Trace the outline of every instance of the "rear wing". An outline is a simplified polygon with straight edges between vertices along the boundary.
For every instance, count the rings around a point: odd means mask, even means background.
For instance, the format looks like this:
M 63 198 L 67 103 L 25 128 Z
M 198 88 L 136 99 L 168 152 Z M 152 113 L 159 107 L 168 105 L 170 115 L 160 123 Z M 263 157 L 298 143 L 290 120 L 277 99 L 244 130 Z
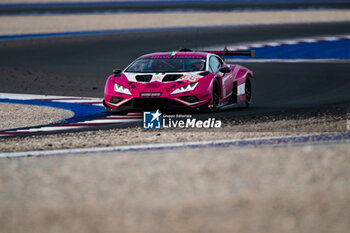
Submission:
M 224 60 L 225 60 L 225 56 L 249 56 L 253 58 L 255 57 L 255 50 L 227 50 L 227 48 L 223 48 L 225 49 L 221 51 L 203 51 L 205 52 L 215 54 L 222 57 L 223 59 Z

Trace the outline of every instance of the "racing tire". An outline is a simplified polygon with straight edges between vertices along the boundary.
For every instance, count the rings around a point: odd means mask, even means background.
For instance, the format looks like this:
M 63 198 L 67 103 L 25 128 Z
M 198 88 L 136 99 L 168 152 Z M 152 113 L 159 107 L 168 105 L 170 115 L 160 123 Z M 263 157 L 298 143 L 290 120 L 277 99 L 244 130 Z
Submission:
M 217 111 L 220 103 L 220 97 L 221 93 L 219 81 L 216 78 L 213 83 L 213 89 L 212 94 L 213 106 L 212 110 L 216 111 L 216 109 Z
M 232 104 L 236 104 L 237 102 L 238 97 L 237 94 L 237 82 L 234 82 L 233 85 L 232 93 L 229 101 L 231 105 Z
M 244 105 L 245 103 L 245 108 L 249 108 L 251 102 L 252 90 L 251 84 L 250 77 L 247 77 L 245 83 L 245 98 Z

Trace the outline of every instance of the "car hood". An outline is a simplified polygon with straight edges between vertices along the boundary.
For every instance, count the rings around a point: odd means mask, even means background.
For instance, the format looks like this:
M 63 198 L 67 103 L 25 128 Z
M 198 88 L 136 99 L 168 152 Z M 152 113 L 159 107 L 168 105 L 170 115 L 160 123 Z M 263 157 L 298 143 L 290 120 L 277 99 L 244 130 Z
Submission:
M 146 83 L 156 81 L 166 83 L 174 81 L 195 82 L 199 81 L 203 76 L 199 74 L 204 72 L 202 71 L 198 71 L 200 72 L 192 72 L 180 73 L 182 72 L 176 73 L 133 73 L 125 72 L 123 73 L 128 80 L 128 81 L 135 82 Z

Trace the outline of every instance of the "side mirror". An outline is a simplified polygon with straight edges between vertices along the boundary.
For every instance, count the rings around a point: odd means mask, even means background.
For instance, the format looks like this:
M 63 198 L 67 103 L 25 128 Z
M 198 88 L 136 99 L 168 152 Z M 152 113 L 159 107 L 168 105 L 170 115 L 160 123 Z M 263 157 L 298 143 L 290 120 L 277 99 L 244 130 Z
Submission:
M 218 70 L 222 73 L 227 73 L 231 71 L 232 70 L 228 67 L 223 67 Z
M 122 70 L 120 69 L 115 69 L 114 68 L 113 73 L 115 77 L 120 77 L 122 72 Z

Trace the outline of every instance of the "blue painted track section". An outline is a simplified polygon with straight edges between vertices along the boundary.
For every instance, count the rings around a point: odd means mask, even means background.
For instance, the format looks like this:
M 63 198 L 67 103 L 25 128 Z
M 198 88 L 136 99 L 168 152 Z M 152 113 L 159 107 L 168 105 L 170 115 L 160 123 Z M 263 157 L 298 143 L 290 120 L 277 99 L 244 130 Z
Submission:
M 327 59 L 331 58 L 342 59 L 350 59 L 350 41 L 348 38 L 347 40 L 331 41 L 327 41 L 311 43 L 305 43 L 293 45 L 285 45 L 274 47 L 267 47 L 256 49 L 256 58 L 274 59 L 278 58 L 283 59 Z
M 22 128 L 12 129 L 11 130 L 27 129 L 32 128 L 41 128 L 39 127 L 58 125 L 65 123 L 72 123 L 82 121 L 99 119 L 110 114 L 105 112 L 105 108 L 101 106 L 97 106 L 88 104 L 70 103 L 58 102 L 53 101 L 33 100 L 28 100 L 6 99 L 0 99 L 0 103 L 8 103 L 19 104 L 34 105 L 51 107 L 63 109 L 72 111 L 75 115 L 73 117 L 56 122 L 52 124 L 45 125 L 41 125 L 36 127 L 26 127 Z M 2 130 L 5 131 L 7 130 Z
M 350 39 L 344 39 L 336 41 L 327 41 L 308 43 L 303 43 L 291 45 L 281 45 L 273 47 L 268 47 L 270 46 L 259 48 L 254 48 L 255 52 L 255 58 L 258 59 L 350 59 Z M 235 56 L 231 58 L 248 59 L 252 59 L 245 57 Z

